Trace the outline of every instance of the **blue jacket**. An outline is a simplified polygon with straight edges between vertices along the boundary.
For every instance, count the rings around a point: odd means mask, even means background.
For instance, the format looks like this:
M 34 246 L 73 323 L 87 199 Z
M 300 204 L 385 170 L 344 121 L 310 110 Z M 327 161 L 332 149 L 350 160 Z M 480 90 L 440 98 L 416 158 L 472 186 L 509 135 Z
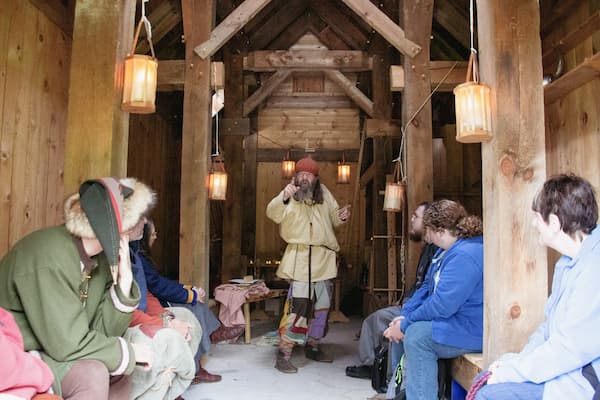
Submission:
M 419 321 L 432 321 L 432 335 L 434 340 L 441 344 L 477 351 L 482 350 L 483 322 L 483 236 L 478 236 L 470 238 L 457 240 L 446 252 L 439 248 L 433 259 L 424 283 L 403 307 L 400 315 L 404 316 L 400 326 L 403 333 L 413 323 Z
M 153 262 L 144 255 L 139 249 L 139 242 L 131 242 L 130 247 L 133 254 L 138 257 L 142 264 L 147 288 L 164 306 L 166 302 L 172 303 L 185 304 L 190 304 L 195 305 L 197 301 L 197 293 L 193 291 L 189 285 L 183 285 L 178 282 L 162 276 L 154 267 Z
M 546 303 L 545 310 L 546 319 L 532 335 L 523 350 L 517 354 L 509 354 L 501 358 L 500 367 L 493 372 L 498 382 L 525 382 L 544 383 L 544 400 L 565 399 L 592 399 L 593 389 L 581 372 L 583 366 L 591 362 L 598 376 L 600 376 L 600 297 L 599 293 L 600 273 L 600 230 L 597 226 L 584 241 L 578 255 L 574 259 L 564 255 L 556 262 L 552 286 L 552 292 Z

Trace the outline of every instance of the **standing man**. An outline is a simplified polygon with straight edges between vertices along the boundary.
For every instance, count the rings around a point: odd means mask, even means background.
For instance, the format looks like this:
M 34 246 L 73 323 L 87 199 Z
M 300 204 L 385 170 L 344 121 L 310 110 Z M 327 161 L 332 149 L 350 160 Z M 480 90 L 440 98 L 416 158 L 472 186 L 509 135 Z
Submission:
M 290 313 L 285 316 L 280 328 L 280 345 L 275 366 L 279 371 L 286 373 L 296 373 L 297 369 L 290 361 L 292 350 L 295 344 L 305 344 L 305 354 L 307 358 L 322 362 L 333 362 L 318 346 L 318 342 L 325 334 L 329 309 L 331 302 L 331 280 L 337 276 L 336 254 L 340 249 L 333 229 L 347 221 L 350 215 L 349 205 L 339 208 L 338 204 L 331 193 L 318 179 L 319 169 L 318 164 L 308 155 L 296 163 L 296 176 L 267 206 L 266 215 L 279 225 L 280 235 L 288 243 L 276 276 L 290 281 Z M 309 327 L 308 319 L 313 319 Z
M 358 349 L 361 365 L 349 366 L 346 369 L 346 375 L 355 378 L 360 378 L 371 379 L 372 372 L 372 368 L 375 358 L 375 352 L 377 347 L 382 345 L 386 339 L 382 333 L 388 328 L 390 323 L 395 317 L 401 313 L 402 306 L 414 293 L 422 285 L 434 255 L 438 248 L 435 244 L 426 242 L 423 233 L 423 217 L 425 212 L 431 203 L 429 202 L 423 202 L 417 206 L 411 216 L 409 234 L 409 239 L 414 242 L 422 243 L 424 245 L 421 252 L 416 273 L 416 278 L 415 282 L 403 299 L 401 303 L 377 310 L 366 317 L 362 324 L 361 329 Z

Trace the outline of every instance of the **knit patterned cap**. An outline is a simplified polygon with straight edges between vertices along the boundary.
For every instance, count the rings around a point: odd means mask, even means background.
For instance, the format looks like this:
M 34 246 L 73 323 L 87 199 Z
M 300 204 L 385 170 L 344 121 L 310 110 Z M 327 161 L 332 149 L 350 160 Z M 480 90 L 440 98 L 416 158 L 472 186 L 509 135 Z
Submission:
M 306 157 L 299 160 L 296 164 L 296 173 L 301 172 L 308 172 L 316 176 L 318 176 L 319 171 L 319 167 L 316 161 L 312 159 L 310 155 Z

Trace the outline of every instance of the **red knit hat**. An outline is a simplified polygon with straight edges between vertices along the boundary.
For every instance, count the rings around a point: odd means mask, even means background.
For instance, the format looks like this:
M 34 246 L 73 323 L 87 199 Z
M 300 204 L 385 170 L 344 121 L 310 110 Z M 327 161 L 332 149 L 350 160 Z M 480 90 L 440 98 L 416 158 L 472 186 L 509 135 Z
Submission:
M 308 172 L 316 176 L 318 175 L 319 171 L 319 167 L 316 161 L 314 161 L 310 155 L 300 160 L 296 163 L 296 164 L 295 168 L 296 172 Z

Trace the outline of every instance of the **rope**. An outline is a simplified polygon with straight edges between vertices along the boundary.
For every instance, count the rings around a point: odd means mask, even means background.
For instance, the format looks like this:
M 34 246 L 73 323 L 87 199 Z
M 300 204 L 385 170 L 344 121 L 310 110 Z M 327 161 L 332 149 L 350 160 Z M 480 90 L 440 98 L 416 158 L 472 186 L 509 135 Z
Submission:
M 468 400 L 474 400 L 475 398 L 476 393 L 484 386 L 491 375 L 492 373 L 489 371 L 487 371 L 477 379 L 473 384 L 469 390 L 467 394 L 465 399 Z

